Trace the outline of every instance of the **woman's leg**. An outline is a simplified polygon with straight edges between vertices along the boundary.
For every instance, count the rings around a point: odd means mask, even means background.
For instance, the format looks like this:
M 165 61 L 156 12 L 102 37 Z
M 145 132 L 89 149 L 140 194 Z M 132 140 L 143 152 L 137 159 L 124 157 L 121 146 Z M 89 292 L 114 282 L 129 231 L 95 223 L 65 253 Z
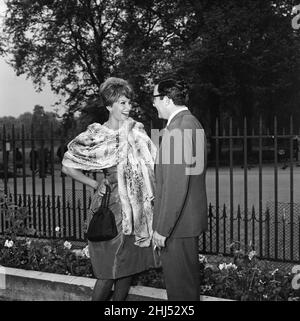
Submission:
M 109 296 L 111 292 L 112 287 L 114 280 L 108 279 L 109 280 L 98 279 L 97 280 L 94 287 L 92 297 L 92 301 L 104 301 L 108 300 Z
M 126 277 L 115 280 L 114 288 L 114 292 L 112 300 L 115 301 L 125 301 L 127 297 L 130 287 L 132 280 L 132 276 L 128 276 L 130 277 Z

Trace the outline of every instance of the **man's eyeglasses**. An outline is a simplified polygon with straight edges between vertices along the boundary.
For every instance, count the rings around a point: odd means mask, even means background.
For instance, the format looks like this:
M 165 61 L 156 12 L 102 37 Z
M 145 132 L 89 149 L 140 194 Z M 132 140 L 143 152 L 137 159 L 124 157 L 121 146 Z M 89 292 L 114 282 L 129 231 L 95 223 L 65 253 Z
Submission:
M 161 94 L 156 94 L 158 95 L 153 95 L 152 98 L 152 102 L 154 102 L 155 97 L 161 97 L 165 96 Z

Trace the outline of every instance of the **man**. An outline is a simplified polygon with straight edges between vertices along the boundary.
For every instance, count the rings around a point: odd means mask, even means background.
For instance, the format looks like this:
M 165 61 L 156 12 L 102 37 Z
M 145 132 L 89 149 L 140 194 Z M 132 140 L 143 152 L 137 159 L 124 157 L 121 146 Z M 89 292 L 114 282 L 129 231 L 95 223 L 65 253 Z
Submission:
M 200 270 L 198 258 L 198 247 L 199 235 L 207 229 L 207 202 L 205 176 L 206 172 L 206 141 L 204 131 L 200 123 L 191 113 L 185 105 L 185 101 L 187 89 L 183 82 L 171 79 L 160 81 L 154 88 L 153 97 L 153 105 L 157 109 L 159 117 L 168 120 L 161 142 L 155 167 L 156 187 L 156 194 L 154 206 L 153 231 L 153 242 L 155 247 L 161 249 L 161 259 L 165 280 L 168 299 L 174 301 L 191 300 L 196 301 L 200 299 L 199 285 Z

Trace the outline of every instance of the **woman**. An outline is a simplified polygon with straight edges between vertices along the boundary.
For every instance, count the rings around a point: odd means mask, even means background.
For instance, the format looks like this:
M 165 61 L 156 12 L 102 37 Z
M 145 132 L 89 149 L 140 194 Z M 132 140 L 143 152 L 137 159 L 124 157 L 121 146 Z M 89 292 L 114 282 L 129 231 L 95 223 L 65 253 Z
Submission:
M 156 154 L 156 148 L 144 130 L 142 124 L 135 121 L 128 116 L 132 106 L 130 102 L 133 95 L 132 89 L 126 80 L 111 77 L 107 79 L 100 87 L 100 94 L 104 105 L 109 112 L 109 120 L 102 125 L 95 123 L 89 125 L 87 130 L 79 135 L 68 144 L 68 150 L 65 154 L 62 162 L 63 166 L 63 172 L 78 181 L 96 189 L 89 212 L 89 221 L 92 214 L 99 206 L 107 184 L 111 189 L 109 205 L 115 217 L 118 234 L 113 240 L 101 242 L 89 242 L 89 249 L 93 270 L 97 280 L 94 288 L 92 300 L 102 301 L 107 300 L 114 284 L 113 301 L 121 301 L 126 299 L 133 275 L 154 266 L 153 253 L 151 245 L 153 209 L 152 205 L 154 181 L 154 162 Z M 101 183 L 83 174 L 81 170 L 90 171 L 102 171 L 105 177 Z

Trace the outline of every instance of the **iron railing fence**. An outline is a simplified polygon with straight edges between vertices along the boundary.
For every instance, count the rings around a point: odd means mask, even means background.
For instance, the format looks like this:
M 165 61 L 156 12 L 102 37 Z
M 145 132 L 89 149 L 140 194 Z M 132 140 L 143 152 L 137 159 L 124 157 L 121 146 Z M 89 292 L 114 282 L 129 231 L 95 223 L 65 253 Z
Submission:
M 243 131 L 234 130 L 230 118 L 227 130 L 219 130 L 217 119 L 215 135 L 207 137 L 209 166 L 208 171 L 211 183 L 209 194 L 209 228 L 200 238 L 200 251 L 204 253 L 231 255 L 230 244 L 237 240 L 245 249 L 255 248 L 260 258 L 296 262 L 300 260 L 300 215 L 299 210 L 300 196 L 297 192 L 300 183 L 299 150 L 299 133 L 294 130 L 292 117 L 289 130 L 278 130 L 275 116 L 273 130 L 263 128 L 262 118 L 258 119 L 258 132 L 247 129 L 247 122 L 245 118 Z M 28 224 L 35 228 L 37 237 L 58 237 L 54 227 L 61 227 L 60 237 L 80 241 L 85 241 L 84 229 L 87 213 L 93 191 L 86 186 L 78 183 L 62 174 L 60 170 L 61 154 L 57 153 L 60 146 L 64 151 L 65 143 L 63 138 L 54 137 L 52 127 L 47 138 L 41 133 L 41 137 L 35 137 L 33 129 L 31 135 L 25 137 L 24 130 L 16 131 L 14 127 L 8 134 L 4 126 L 0 131 L 0 144 L 2 148 L 0 158 L 1 166 L 0 171 L 3 191 L 16 203 L 28 209 L 29 217 Z M 4 209 L 2 208 L 0 218 L 0 234 L 5 231 Z M 101 173 L 88 173 L 101 180 Z M 21 155 L 17 151 L 18 147 Z

